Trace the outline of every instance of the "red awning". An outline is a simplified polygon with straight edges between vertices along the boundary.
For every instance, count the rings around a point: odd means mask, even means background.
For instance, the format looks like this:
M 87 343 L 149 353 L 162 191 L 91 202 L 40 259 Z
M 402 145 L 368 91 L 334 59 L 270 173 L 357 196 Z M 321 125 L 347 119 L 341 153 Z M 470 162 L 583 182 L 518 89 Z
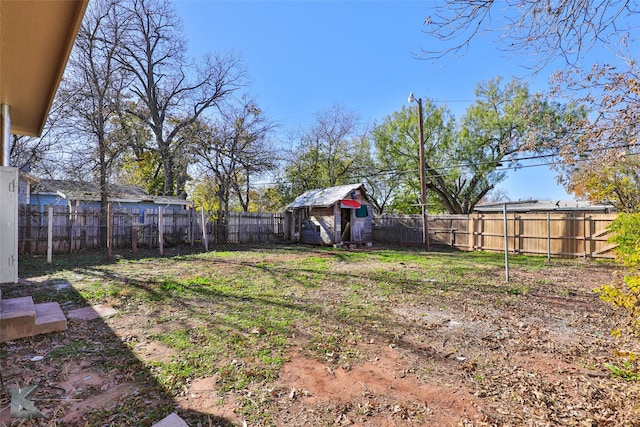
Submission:
M 341 200 L 341 208 L 360 208 L 361 204 L 361 203 L 355 200 L 348 199 L 345 199 Z

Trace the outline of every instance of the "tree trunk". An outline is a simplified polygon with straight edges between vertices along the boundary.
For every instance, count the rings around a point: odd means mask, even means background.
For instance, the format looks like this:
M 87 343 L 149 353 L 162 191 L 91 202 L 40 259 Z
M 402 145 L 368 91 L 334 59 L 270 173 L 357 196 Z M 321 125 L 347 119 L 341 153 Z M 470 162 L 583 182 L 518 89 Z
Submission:
M 104 132 L 100 132 L 98 136 L 99 162 L 100 174 L 99 178 L 100 194 L 101 199 L 100 202 L 101 206 L 99 219 L 100 227 L 100 232 L 101 246 L 106 248 L 107 240 L 107 225 L 108 217 L 107 213 L 108 201 L 107 175 L 106 152 Z
M 158 137 L 157 141 L 160 153 L 162 163 L 163 167 L 164 177 L 164 184 L 163 195 L 167 196 L 171 196 L 175 195 L 174 190 L 174 163 L 169 149 L 162 140 Z

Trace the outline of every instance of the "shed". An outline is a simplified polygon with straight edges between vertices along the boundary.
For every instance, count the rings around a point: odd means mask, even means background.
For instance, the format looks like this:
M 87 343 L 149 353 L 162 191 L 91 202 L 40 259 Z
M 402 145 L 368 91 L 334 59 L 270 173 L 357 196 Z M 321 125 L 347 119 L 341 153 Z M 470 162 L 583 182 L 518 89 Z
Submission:
M 372 224 L 372 208 L 363 184 L 351 184 L 321 189 L 310 190 L 297 197 L 293 202 L 286 207 L 287 215 L 288 231 L 287 236 L 290 241 L 321 245 L 342 244 L 371 244 L 373 239 Z

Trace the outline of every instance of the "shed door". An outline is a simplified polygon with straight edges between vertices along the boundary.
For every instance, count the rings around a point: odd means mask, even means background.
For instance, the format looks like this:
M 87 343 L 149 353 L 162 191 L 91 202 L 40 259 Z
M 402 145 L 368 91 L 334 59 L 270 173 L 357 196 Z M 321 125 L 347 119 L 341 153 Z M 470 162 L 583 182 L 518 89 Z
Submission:
M 360 208 L 353 210 L 353 216 L 351 229 L 351 233 L 352 241 L 356 242 L 360 242 L 364 241 L 364 229 L 368 215 L 368 206 L 363 204 Z
M 351 220 L 352 214 L 351 216 L 352 209 L 345 208 L 341 208 L 341 219 L 340 223 L 341 227 L 340 235 L 341 237 L 341 241 L 352 241 L 351 234 Z

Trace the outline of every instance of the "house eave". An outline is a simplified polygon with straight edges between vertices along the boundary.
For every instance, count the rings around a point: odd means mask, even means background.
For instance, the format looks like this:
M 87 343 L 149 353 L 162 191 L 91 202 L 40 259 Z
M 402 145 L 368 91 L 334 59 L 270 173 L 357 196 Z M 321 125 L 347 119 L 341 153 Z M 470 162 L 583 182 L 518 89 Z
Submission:
M 39 136 L 42 132 L 48 113 L 61 80 L 72 48 L 89 0 L 1 0 L 0 8 L 0 104 L 10 105 L 11 133 L 30 136 Z

